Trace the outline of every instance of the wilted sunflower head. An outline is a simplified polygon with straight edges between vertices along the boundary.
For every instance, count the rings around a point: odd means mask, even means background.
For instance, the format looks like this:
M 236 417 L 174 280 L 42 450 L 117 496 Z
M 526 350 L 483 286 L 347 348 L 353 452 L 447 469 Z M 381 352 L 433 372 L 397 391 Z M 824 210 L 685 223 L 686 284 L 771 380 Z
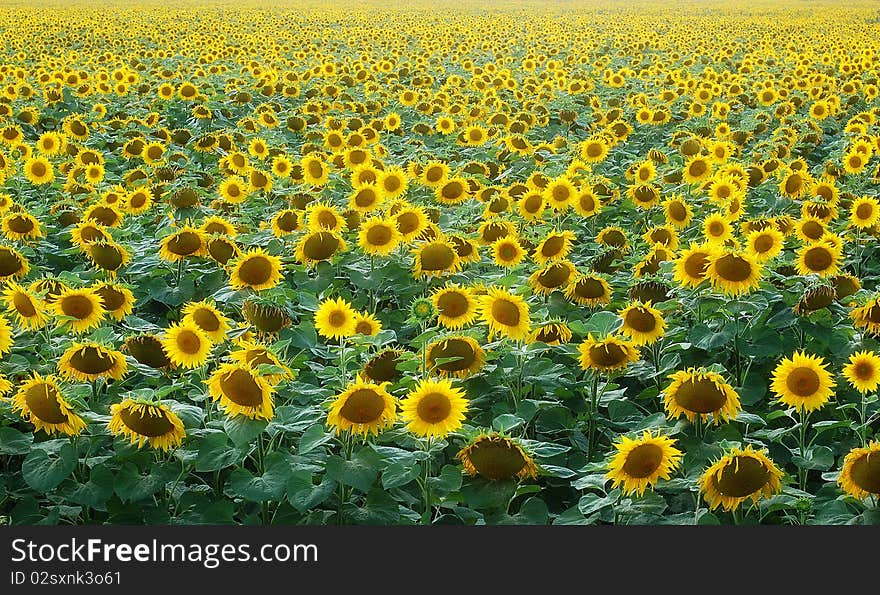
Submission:
M 109 349 L 97 343 L 88 342 L 86 343 L 75 343 L 64 352 L 58 363 L 58 367 L 62 376 L 70 380 L 75 380 L 81 382 L 90 382 L 100 378 L 121 379 L 126 373 L 128 368 L 127 363 L 123 354 L 113 349 Z
M 319 262 L 330 260 L 334 255 L 347 249 L 347 246 L 342 237 L 335 233 L 326 231 L 319 231 L 305 234 L 298 242 L 295 251 L 296 259 L 301 263 L 307 266 L 313 266 Z
M 523 479 L 536 477 L 538 473 L 538 468 L 533 458 L 517 440 L 495 432 L 480 435 L 473 439 L 463 448 L 458 452 L 457 457 L 462 461 L 464 472 L 472 476 L 478 475 L 484 478 L 494 481 L 517 477 Z
M 428 370 L 443 377 L 450 376 L 465 378 L 478 372 L 485 363 L 485 354 L 482 348 L 473 338 L 463 335 L 455 335 L 450 337 L 432 342 L 426 348 L 426 361 Z
M 853 321 L 855 328 L 863 328 L 868 333 L 876 335 L 880 335 L 880 293 L 877 293 L 865 300 L 863 305 L 854 307 L 850 312 L 850 316 Z
M 161 403 L 144 401 L 127 398 L 122 402 L 111 406 L 111 419 L 108 424 L 109 431 L 114 435 L 122 435 L 130 439 L 130 444 L 137 444 L 140 449 L 145 443 L 154 449 L 166 451 L 180 445 L 186 434 L 181 420 L 168 406 Z
M 263 333 L 276 333 L 291 323 L 291 318 L 285 310 L 277 305 L 263 301 L 251 300 L 246 300 L 243 305 L 242 309 L 242 313 L 245 320 L 259 331 Z
M 733 448 L 719 460 L 708 468 L 701 477 L 700 482 L 701 492 L 712 510 L 721 506 L 726 510 L 734 510 L 747 500 L 757 501 L 762 497 L 768 497 L 781 491 L 781 480 L 783 473 L 763 452 L 753 449 L 751 444 L 744 449 Z

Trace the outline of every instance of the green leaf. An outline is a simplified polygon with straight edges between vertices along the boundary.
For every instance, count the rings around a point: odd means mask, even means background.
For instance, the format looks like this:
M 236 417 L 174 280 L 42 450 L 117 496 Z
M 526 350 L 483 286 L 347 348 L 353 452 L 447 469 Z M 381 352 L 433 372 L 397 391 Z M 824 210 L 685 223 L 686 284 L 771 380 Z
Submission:
M 603 337 L 612 333 L 617 330 L 622 323 L 621 319 L 617 314 L 607 311 L 599 311 L 592 315 L 583 326 L 581 330 L 583 335 L 591 334 L 596 338 Z
M 512 414 L 503 414 L 496 417 L 495 418 L 492 423 L 492 427 L 497 430 L 503 432 L 509 432 L 515 428 L 523 424 L 524 420 L 517 416 Z
M 32 450 L 22 463 L 22 474 L 25 481 L 33 490 L 43 493 L 50 492 L 72 473 L 76 466 L 78 458 L 76 450 L 71 444 L 67 444 L 62 447 L 57 455 L 51 454 L 39 449 Z
M 447 465 L 442 468 L 440 475 L 436 477 L 430 477 L 428 483 L 433 494 L 439 497 L 445 496 L 451 492 L 458 490 L 462 484 L 462 472 L 458 467 L 451 465 Z
M 375 452 L 368 449 L 362 449 L 349 461 L 335 455 L 328 458 L 326 466 L 327 476 L 346 485 L 353 487 L 363 492 L 367 492 L 373 484 L 377 477 L 376 463 L 379 459 Z
M 84 506 L 100 510 L 105 510 L 107 500 L 114 494 L 114 477 L 112 472 L 105 466 L 97 466 L 91 469 L 90 474 L 89 481 L 81 486 L 68 497 L 71 501 Z
M 19 455 L 29 453 L 34 439 L 34 435 L 30 433 L 23 433 L 11 427 L 2 427 L 0 430 L 0 454 L 11 455 Z
M 245 452 L 230 445 L 226 434 L 221 432 L 217 432 L 206 435 L 202 440 L 195 463 L 195 470 L 199 472 L 207 472 L 219 470 L 237 463 L 241 461 L 245 455 Z
M 826 446 L 814 446 L 807 450 L 804 457 L 795 454 L 792 458 L 792 462 L 799 467 L 804 469 L 825 471 L 831 468 L 834 463 L 834 455 L 832 450 Z
M 264 420 L 251 419 L 243 415 L 239 415 L 232 417 L 225 417 L 223 423 L 224 429 L 229 437 L 237 447 L 244 447 L 250 445 L 256 437 L 264 431 L 268 422 Z
M 421 470 L 419 466 L 414 465 L 406 466 L 401 463 L 393 463 L 385 469 L 382 475 L 382 488 L 389 489 L 402 486 L 416 479 L 419 475 Z
M 228 496 L 239 497 L 252 501 L 280 500 L 285 491 L 288 477 L 291 471 L 291 465 L 281 452 L 273 452 L 267 456 L 264 462 L 265 470 L 262 475 L 255 475 L 246 469 L 240 468 L 235 469 L 228 479 L 226 488 L 224 491 Z
M 333 440 L 334 434 L 327 432 L 323 424 L 315 424 L 308 428 L 301 437 L 297 451 L 297 454 L 302 455 L 312 451 L 320 446 Z

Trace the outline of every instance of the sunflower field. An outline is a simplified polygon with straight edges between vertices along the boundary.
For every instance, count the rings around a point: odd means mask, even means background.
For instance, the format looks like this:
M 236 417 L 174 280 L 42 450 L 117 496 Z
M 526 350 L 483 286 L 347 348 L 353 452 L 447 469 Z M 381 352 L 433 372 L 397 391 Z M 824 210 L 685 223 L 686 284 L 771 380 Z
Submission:
M 426 0 L 337 2 L 13 0 L 0 8 L 0 524 L 460 524 L 877 524 L 880 492 L 880 11 L 875 3 L 789 0 L 629 2 L 508 0 L 440 5 Z

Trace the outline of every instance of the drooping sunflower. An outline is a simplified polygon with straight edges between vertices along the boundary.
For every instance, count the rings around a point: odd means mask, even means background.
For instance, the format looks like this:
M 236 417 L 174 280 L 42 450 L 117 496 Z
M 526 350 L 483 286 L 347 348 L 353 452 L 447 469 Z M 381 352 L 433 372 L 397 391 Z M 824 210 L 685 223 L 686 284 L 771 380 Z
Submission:
M 23 383 L 12 398 L 12 407 L 14 411 L 20 412 L 23 418 L 34 425 L 36 431 L 43 431 L 50 435 L 58 432 L 75 437 L 87 427 L 85 421 L 73 411 L 72 407 L 64 398 L 56 377 L 52 375 L 45 377 L 34 371 L 32 377 Z
M 483 366 L 485 362 L 485 352 L 476 340 L 465 335 L 454 335 L 431 343 L 425 347 L 427 369 L 432 372 L 442 377 L 453 376 L 464 378 L 477 373 Z
M 549 263 L 542 268 L 537 270 L 529 277 L 528 282 L 536 294 L 541 295 L 549 295 L 556 290 L 564 291 L 566 287 L 571 281 L 576 276 L 577 272 L 573 264 L 567 260 L 556 260 Z
M 663 202 L 664 213 L 667 223 L 680 229 L 688 226 L 693 215 L 693 211 L 689 203 L 683 198 L 679 196 L 673 196 Z
M 49 311 L 60 319 L 57 322 L 57 327 L 65 329 L 77 334 L 81 334 L 100 325 L 106 311 L 103 306 L 101 296 L 91 289 L 67 289 L 61 292 L 57 297 L 48 307 Z
M 579 361 L 583 370 L 593 370 L 597 372 L 609 372 L 625 368 L 628 364 L 639 360 L 640 356 L 639 348 L 628 340 L 609 335 L 599 339 L 594 338 L 590 332 L 587 337 L 579 346 Z
M 116 320 L 120 321 L 133 312 L 135 301 L 133 293 L 127 287 L 117 284 L 104 282 L 93 287 L 94 292 L 100 297 L 102 305 L 107 313 Z
M 560 232 L 552 231 L 537 245 L 533 253 L 533 257 L 536 263 L 542 266 L 554 259 L 561 258 L 566 258 L 570 251 L 575 237 L 572 231 L 565 230 Z
M 83 248 L 89 259 L 96 268 L 106 272 L 111 278 L 115 277 L 118 271 L 130 261 L 131 257 L 130 253 L 121 245 L 115 242 L 108 240 L 103 240 L 88 244 Z
M 205 382 L 208 386 L 213 401 L 217 402 L 226 415 L 230 417 L 242 415 L 251 419 L 262 419 L 271 420 L 274 415 L 274 403 L 273 398 L 274 390 L 267 378 L 260 375 L 257 370 L 248 365 L 237 362 L 229 362 L 219 366 Z
M 623 322 L 620 332 L 627 337 L 636 345 L 649 345 L 654 343 L 665 333 L 666 323 L 661 312 L 648 303 L 643 303 L 639 301 L 635 301 L 618 312 Z
M 314 315 L 314 325 L 319 335 L 331 339 L 338 339 L 354 335 L 356 330 L 356 312 L 348 302 L 342 298 L 327 298 L 320 304 Z
M 775 257 L 782 251 L 784 243 L 784 235 L 774 227 L 769 226 L 765 228 L 753 230 L 748 233 L 746 237 L 746 251 L 748 255 L 753 257 L 757 262 L 762 263 Z
M 154 369 L 159 370 L 172 367 L 173 363 L 169 358 L 165 350 L 161 339 L 155 335 L 149 333 L 145 333 L 140 335 L 129 337 L 125 340 L 124 349 L 139 363 Z
M 517 477 L 521 479 L 537 477 L 538 468 L 533 458 L 516 439 L 504 436 L 496 432 L 478 435 L 456 454 L 462 462 L 464 472 L 471 476 L 479 475 L 487 479 L 494 481 Z
M 287 311 L 278 305 L 271 303 L 262 302 L 251 300 L 246 300 L 242 307 L 242 312 L 244 319 L 261 333 L 276 333 L 287 326 L 291 323 L 291 319 Z
M 797 270 L 800 275 L 816 274 L 822 277 L 833 276 L 839 272 L 839 265 L 841 258 L 841 249 L 824 242 L 810 245 L 806 245 L 798 252 L 797 265 Z
M 160 243 L 160 249 L 159 254 L 162 259 L 171 262 L 177 262 L 183 260 L 188 257 L 197 257 L 205 255 L 206 245 L 207 238 L 202 230 L 187 224 L 177 230 L 173 233 L 165 237 Z
M 12 316 L 18 326 L 23 329 L 38 330 L 44 327 L 50 318 L 46 312 L 46 305 L 44 301 L 13 281 L 8 281 L 3 293 L 3 298 L 6 308 L 6 312 Z
M 280 258 L 270 254 L 259 248 L 254 248 L 242 253 L 229 263 L 229 283 L 232 288 L 237 289 L 250 288 L 257 292 L 274 287 L 281 281 L 283 268 Z
M 382 329 L 381 323 L 372 313 L 363 313 L 359 312 L 355 314 L 355 334 L 366 336 L 376 336 Z
M 568 343 L 572 337 L 571 329 L 564 322 L 547 322 L 536 327 L 530 334 L 527 340 L 529 343 L 540 342 L 550 345 L 558 345 Z
M 128 366 L 125 358 L 122 353 L 113 349 L 109 349 L 97 343 L 92 342 L 82 343 L 76 342 L 63 353 L 58 363 L 58 368 L 62 376 L 69 380 L 73 380 L 81 382 L 91 382 L 100 378 L 119 380 L 128 372 Z
M 692 424 L 698 417 L 705 422 L 712 415 L 716 424 L 736 418 L 741 409 L 739 397 L 734 388 L 719 374 L 711 370 L 689 368 L 685 371 L 678 371 L 668 377 L 673 381 L 664 390 L 664 405 L 669 419 L 675 419 L 684 415 Z
M 865 350 L 859 352 L 853 353 L 844 367 L 842 373 L 852 387 L 862 394 L 870 393 L 876 391 L 880 385 L 880 355 L 870 351 Z
M 850 312 L 850 317 L 853 321 L 854 328 L 863 328 L 868 333 L 876 335 L 880 335 L 880 292 L 868 298 L 863 305 L 854 307 Z
M 720 506 L 729 511 L 736 509 L 748 499 L 755 503 L 762 497 L 769 497 L 781 491 L 783 472 L 762 452 L 749 445 L 745 449 L 733 448 L 704 472 L 700 479 L 700 489 L 710 508 L 714 510 Z
M 461 266 L 461 262 L 451 242 L 446 237 L 440 237 L 417 244 L 412 250 L 414 256 L 413 275 L 416 279 L 424 276 L 443 276 L 457 272 Z
M 0 227 L 8 240 L 30 240 L 40 238 L 43 234 L 40 223 L 35 217 L 26 212 L 10 212 L 5 215 L 0 222 Z
M 183 315 L 182 322 L 185 324 L 194 325 L 203 331 L 213 342 L 219 343 L 226 339 L 226 334 L 231 328 L 227 318 L 216 306 L 212 301 L 206 300 L 198 302 L 190 302 L 185 305 L 181 312 Z
M 880 442 L 872 441 L 864 447 L 853 448 L 846 456 L 840 473 L 838 477 L 838 484 L 846 493 L 859 500 L 865 499 L 870 495 L 880 495 Z
M 513 294 L 506 290 L 490 286 L 486 295 L 479 296 L 480 317 L 489 327 L 489 333 L 490 339 L 497 334 L 505 335 L 515 340 L 525 339 L 530 329 L 529 310 L 528 306 L 521 296 Z
M 29 272 L 30 268 L 28 260 L 16 250 L 6 246 L 0 246 L 0 281 L 24 277 Z
M 365 253 L 371 256 L 386 256 L 392 253 L 398 246 L 402 238 L 393 219 L 381 217 L 375 217 L 362 222 L 358 235 L 359 245 Z
M 454 330 L 459 329 L 472 323 L 477 315 L 478 304 L 472 292 L 466 287 L 451 283 L 434 291 L 431 298 L 437 312 L 438 322 L 445 327 Z
M 298 261 L 306 266 L 312 266 L 322 261 L 330 260 L 335 254 L 347 250 L 347 245 L 340 235 L 330 232 L 323 231 L 308 233 L 302 236 L 295 249 L 295 256 Z
M 406 424 L 407 429 L 418 436 L 430 438 L 435 437 L 442 438 L 461 428 L 469 407 L 469 402 L 463 390 L 452 386 L 452 379 L 431 380 L 420 380 L 401 402 L 401 418 Z
M 794 353 L 791 358 L 784 358 L 776 367 L 773 372 L 771 389 L 782 403 L 803 412 L 809 412 L 820 408 L 825 405 L 832 396 L 835 383 L 831 374 L 826 368 L 826 364 L 821 356 L 810 355 L 800 351 Z
M 402 350 L 393 348 L 385 348 L 374 355 L 365 363 L 360 373 L 363 378 L 378 383 L 390 383 L 395 382 L 401 378 L 403 374 L 397 367 L 403 360 L 404 353 Z
M 166 405 L 161 403 L 144 401 L 127 398 L 120 403 L 114 404 L 110 407 L 111 418 L 107 425 L 110 433 L 116 436 L 121 435 L 129 438 L 131 444 L 137 444 L 139 449 L 145 444 L 149 444 L 151 448 L 165 451 L 175 448 L 181 444 L 186 435 L 182 420 Z
M 192 323 L 173 323 L 167 328 L 162 342 L 166 353 L 171 361 L 176 365 L 188 368 L 196 368 L 205 364 L 209 358 L 213 345 L 209 336 L 199 327 Z
M 672 473 L 678 466 L 682 457 L 682 452 L 675 447 L 675 440 L 661 434 L 654 435 L 651 430 L 645 430 L 642 435 L 634 439 L 624 436 L 615 444 L 616 452 L 608 465 L 606 479 L 613 481 L 612 488 L 622 486 L 623 493 L 627 495 L 635 493 L 640 496 L 649 488 L 653 488 L 660 479 L 669 479 Z
M 387 382 L 373 383 L 359 376 L 335 397 L 328 413 L 326 423 L 337 432 L 348 432 L 365 436 L 371 434 L 378 435 L 381 431 L 392 426 L 397 419 L 397 406 L 395 400 L 386 389 Z
M 727 249 L 720 249 L 709 255 L 706 270 L 706 276 L 710 281 L 713 287 L 727 295 L 734 296 L 749 292 L 758 287 L 762 273 L 762 267 L 755 259 L 744 252 Z
M 594 308 L 598 306 L 610 303 L 612 295 L 612 291 L 610 286 L 605 278 L 597 274 L 578 274 L 566 288 L 565 293 L 566 298 L 578 304 Z
M 94 242 L 112 240 L 110 233 L 105 226 L 93 221 L 80 221 L 71 230 L 71 243 L 79 248 L 84 250 L 87 245 Z

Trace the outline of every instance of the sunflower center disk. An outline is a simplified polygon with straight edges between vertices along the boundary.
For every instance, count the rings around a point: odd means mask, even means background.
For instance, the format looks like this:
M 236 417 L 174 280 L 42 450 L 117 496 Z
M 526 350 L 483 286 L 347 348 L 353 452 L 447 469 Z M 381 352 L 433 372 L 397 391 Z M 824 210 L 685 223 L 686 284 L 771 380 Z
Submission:
M 82 320 L 88 318 L 92 314 L 94 310 L 92 302 L 84 296 L 75 295 L 64 298 L 61 303 L 61 308 L 65 315 L 73 317 Z
M 468 309 L 468 301 L 463 295 L 452 292 L 442 294 L 438 300 L 438 308 L 444 316 L 455 318 L 460 316 L 466 313 Z
M 823 271 L 829 268 L 833 261 L 832 256 L 828 250 L 822 247 L 814 247 L 807 251 L 804 256 L 804 261 L 807 267 L 813 271 Z
M 380 225 L 371 227 L 367 232 L 366 237 L 368 243 L 373 246 L 385 246 L 391 241 L 392 233 L 388 227 Z
M 761 462 L 751 457 L 737 456 L 734 460 L 728 463 L 723 469 L 719 477 L 714 477 L 715 487 L 722 495 L 735 498 L 747 497 L 761 489 L 765 486 L 770 477 L 770 473 Z
M 715 267 L 718 274 L 722 279 L 733 282 L 741 282 L 749 279 L 752 273 L 752 268 L 750 263 L 740 257 L 733 255 L 726 255 L 716 261 Z
M 653 315 L 646 310 L 639 308 L 635 308 L 627 313 L 625 320 L 626 325 L 639 333 L 648 333 L 654 330 L 657 326 L 657 322 Z
M 160 409 L 148 406 L 144 406 L 138 410 L 131 408 L 124 408 L 120 413 L 123 422 L 131 431 L 142 436 L 152 437 L 161 436 L 173 431 L 174 426 Z
M 660 466 L 663 458 L 663 450 L 658 446 L 654 444 L 642 444 L 633 449 L 628 455 L 624 464 L 623 470 L 628 476 L 640 479 L 650 476 L 655 473 Z
M 694 413 L 706 414 L 719 411 L 726 403 L 727 397 L 723 390 L 719 389 L 715 383 L 708 379 L 703 378 L 698 380 L 689 380 L 681 384 L 674 395 L 676 403 L 683 408 Z
M 864 491 L 874 494 L 880 494 L 880 456 L 873 452 L 874 456 L 867 454 L 856 461 L 853 465 L 851 471 L 851 476 L 855 484 Z
M 17 312 L 23 317 L 28 318 L 36 315 L 36 310 L 30 298 L 22 293 L 17 292 L 13 298 L 13 304 Z
M 197 234 L 192 232 L 180 232 L 173 237 L 167 244 L 167 249 L 172 253 L 181 256 L 187 256 L 196 252 L 201 247 L 201 240 Z
M 239 277 L 249 285 L 260 285 L 266 283 L 272 275 L 272 267 L 266 258 L 258 257 L 254 257 L 248 259 L 241 264 L 238 273 Z
M 594 279 L 583 279 L 578 281 L 575 287 L 575 294 L 586 299 L 594 299 L 603 297 L 605 293 L 604 287 L 601 282 Z
M 58 399 L 58 392 L 48 384 L 42 383 L 30 387 L 26 392 L 24 397 L 27 405 L 32 414 L 45 423 L 54 424 L 64 423 L 68 421 L 67 415 L 61 409 Z
M 472 346 L 465 341 L 458 339 L 450 339 L 438 345 L 433 346 L 430 350 L 428 358 L 433 362 L 439 359 L 450 358 L 460 358 L 455 360 L 445 362 L 436 366 L 438 369 L 449 372 L 455 372 L 469 368 L 473 363 L 475 359 L 475 354 Z
M 205 309 L 197 309 L 193 314 L 193 319 L 196 325 L 203 330 L 210 332 L 217 331 L 220 327 L 220 322 L 216 316 L 209 310 Z
M 0 251 L 0 277 L 6 277 L 18 273 L 22 268 L 22 262 L 17 255 L 8 249 L 2 248 Z
M 479 474 L 489 479 L 498 480 L 512 477 L 521 471 L 526 463 L 521 453 L 515 448 L 510 447 L 503 443 L 497 442 L 482 441 L 475 444 L 468 452 L 468 458 Z
M 72 356 L 70 362 L 72 367 L 81 372 L 87 374 L 100 374 L 108 371 L 113 368 L 115 361 L 113 357 L 109 354 L 99 350 L 95 347 L 87 346 L 76 351 Z
M 238 369 L 231 372 L 223 376 L 220 381 L 220 386 L 223 393 L 229 400 L 241 406 L 250 407 L 256 407 L 262 404 L 263 395 L 260 387 L 251 375 L 245 370 Z
M 122 265 L 123 259 L 123 255 L 115 246 L 94 244 L 89 247 L 89 253 L 94 261 L 102 268 L 106 270 L 113 271 L 117 270 Z
M 517 326 L 520 321 L 520 312 L 516 305 L 508 301 L 502 299 L 498 299 L 493 302 L 491 310 L 492 318 L 499 323 L 506 326 Z
M 545 287 L 550 288 L 556 288 L 566 283 L 569 279 L 571 275 L 571 270 L 564 265 L 559 264 L 555 264 L 543 272 L 538 277 L 539 283 Z
M 385 402 L 382 396 L 372 389 L 358 389 L 350 395 L 340 410 L 340 415 L 347 420 L 355 424 L 366 424 L 376 421 L 381 415 L 385 408 Z
M 338 246 L 338 241 L 330 232 L 320 232 L 309 237 L 305 242 L 303 246 L 303 252 L 308 259 L 317 261 L 329 259 L 335 252 Z
M 820 387 L 821 382 L 817 373 L 812 369 L 803 367 L 799 367 L 792 371 L 786 379 L 787 388 L 793 393 L 799 397 L 808 397 L 814 395 Z
M 452 409 L 452 406 L 447 396 L 440 393 L 430 393 L 420 398 L 418 405 L 417 412 L 420 419 L 428 423 L 434 424 L 439 423 L 447 419 Z
M 590 348 L 589 353 L 590 360 L 597 365 L 604 367 L 609 367 L 616 366 L 623 362 L 626 358 L 626 354 L 622 347 L 615 344 L 599 344 Z
M 443 271 L 449 268 L 454 262 L 455 254 L 451 248 L 442 244 L 432 244 L 423 248 L 420 253 L 421 265 L 422 270 L 427 271 Z

